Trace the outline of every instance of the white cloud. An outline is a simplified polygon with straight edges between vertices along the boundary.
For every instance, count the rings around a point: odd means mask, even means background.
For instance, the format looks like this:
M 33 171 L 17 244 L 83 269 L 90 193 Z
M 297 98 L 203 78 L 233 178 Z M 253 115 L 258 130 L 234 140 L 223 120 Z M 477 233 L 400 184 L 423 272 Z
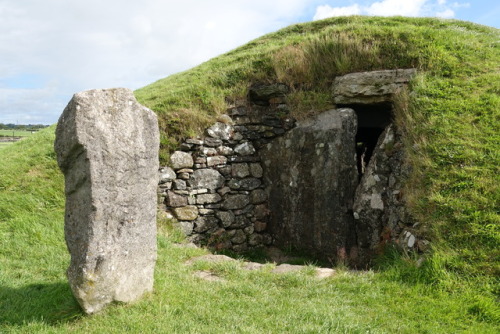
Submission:
M 364 10 L 368 15 L 383 16 L 391 16 L 395 15 L 410 16 L 416 16 L 420 15 L 423 5 L 429 0 L 408 0 L 404 1 L 398 0 L 384 0 L 382 1 L 373 3 L 373 4 L 365 8 Z
M 316 12 L 312 20 L 319 20 L 331 17 L 342 16 L 357 15 L 361 14 L 361 7 L 357 4 L 351 6 L 341 7 L 337 7 L 333 8 L 328 5 L 317 6 Z
M 64 103 L 57 99 L 57 94 L 56 87 L 52 87 L 48 86 L 40 89 L 0 89 L 0 109 L 2 112 L 0 122 L 4 123 L 35 124 L 46 124 L 44 113 L 50 113 L 54 108 L 62 111 L 64 107 Z M 32 109 L 34 105 L 37 109 Z
M 437 12 L 436 15 L 437 17 L 444 18 L 453 18 L 455 16 L 455 12 L 451 9 L 447 9 L 441 12 Z
M 328 5 L 317 6 L 314 20 L 324 19 L 329 17 L 349 15 L 362 15 L 385 16 L 394 16 L 396 15 L 413 17 L 418 16 L 433 16 L 445 18 L 450 18 L 455 17 L 455 13 L 454 9 L 470 7 L 470 3 L 460 3 L 456 2 L 448 4 L 446 0 L 384 0 L 373 2 L 368 5 L 361 5 L 356 3 L 346 7 L 332 7 Z
M 455 9 L 462 8 L 468 8 L 470 7 L 470 3 L 459 3 L 455 2 L 450 6 Z
M 43 122 L 54 123 L 72 94 L 85 89 L 121 86 L 135 89 L 173 73 L 185 70 L 260 36 L 296 22 L 310 4 L 308 0 L 242 0 L 238 1 L 226 0 L 203 1 L 195 0 L 174 1 L 156 0 L 129 1 L 111 0 L 61 1 L 57 0 L 0 0 L 0 88 L 10 90 L 1 92 L 0 121 L 13 113 L 32 115 L 38 113 Z M 43 84 L 35 90 L 23 91 L 9 83 L 10 78 L 21 78 L 27 74 L 34 74 L 42 78 Z M 48 81 L 56 81 L 53 94 L 42 94 Z
M 191 0 L 145 0 L 139 1 L 103 0 L 0 0 L 0 88 L 10 90 L 0 93 L 0 122 L 13 113 L 29 115 L 47 123 L 55 122 L 73 93 L 86 89 L 122 86 L 135 89 L 173 73 L 188 69 L 200 63 L 267 33 L 299 21 L 310 19 L 306 15 L 311 9 L 316 8 L 315 19 L 338 15 L 420 15 L 435 16 L 439 13 L 448 16 L 464 3 L 438 0 L 392 0 L 364 1 L 302 0 L 215 0 L 211 1 Z M 22 77 L 39 77 L 37 86 L 24 91 L 17 83 L 22 82 Z M 325 3 L 342 3 L 347 5 L 332 7 Z

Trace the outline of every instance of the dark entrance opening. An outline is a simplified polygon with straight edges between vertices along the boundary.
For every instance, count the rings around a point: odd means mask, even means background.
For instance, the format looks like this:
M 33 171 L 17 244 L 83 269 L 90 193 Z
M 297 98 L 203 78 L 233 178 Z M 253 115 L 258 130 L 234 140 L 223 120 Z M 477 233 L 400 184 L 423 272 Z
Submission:
M 380 103 L 378 104 L 359 104 L 343 105 L 341 106 L 351 108 L 356 111 L 358 122 L 358 128 L 356 138 L 357 165 L 359 178 L 361 178 L 371 158 L 378 140 L 383 131 L 392 121 L 392 103 Z

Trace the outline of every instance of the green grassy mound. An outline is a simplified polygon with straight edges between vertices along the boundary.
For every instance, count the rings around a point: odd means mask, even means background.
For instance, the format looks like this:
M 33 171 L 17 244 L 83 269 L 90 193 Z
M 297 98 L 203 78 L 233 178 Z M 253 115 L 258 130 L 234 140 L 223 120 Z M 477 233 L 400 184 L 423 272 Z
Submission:
M 0 150 L 0 332 L 93 333 L 176 333 L 230 333 L 237 332 L 260 333 L 372 332 L 431 333 L 496 333 L 500 330 L 499 291 L 499 195 L 500 35 L 498 30 L 465 22 L 427 19 L 349 17 L 297 25 L 263 37 L 187 72 L 172 76 L 137 91 L 138 99 L 158 113 L 163 131 L 162 150 L 164 160 L 180 138 L 197 133 L 226 109 L 228 104 L 245 97 L 247 86 L 256 81 L 285 82 L 294 88 L 288 102 L 294 107 L 296 118 L 319 112 L 330 105 L 329 86 L 335 75 L 356 71 L 389 68 L 418 67 L 421 74 L 412 84 L 411 93 L 400 94 L 395 122 L 404 130 L 413 176 L 406 188 L 411 209 L 434 246 L 423 263 L 414 255 L 389 252 L 380 260 L 379 270 L 355 274 L 340 268 L 337 277 L 318 281 L 309 270 L 283 276 L 272 275 L 268 270 L 248 272 L 233 264 L 200 264 L 193 267 L 184 265 L 185 260 L 204 251 L 177 246 L 179 235 L 164 222 L 159 222 L 159 255 L 154 293 L 135 305 L 118 305 L 92 317 L 83 316 L 71 293 L 64 274 L 69 261 L 63 237 L 63 178 L 57 168 L 53 148 L 54 126 Z M 204 282 L 192 276 L 197 269 L 210 269 L 224 278 L 226 282 Z

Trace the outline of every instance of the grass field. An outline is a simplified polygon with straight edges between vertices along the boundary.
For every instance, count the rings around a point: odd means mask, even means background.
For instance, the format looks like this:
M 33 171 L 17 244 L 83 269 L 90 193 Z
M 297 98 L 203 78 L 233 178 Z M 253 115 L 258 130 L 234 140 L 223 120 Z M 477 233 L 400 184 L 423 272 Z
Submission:
M 0 136 L 6 136 L 11 137 L 9 136 L 22 137 L 28 137 L 32 136 L 36 132 L 20 130 L 0 130 Z
M 36 132 L 17 130 L 0 130 L 0 137 L 13 137 L 11 136 L 18 137 L 28 137 L 32 136 Z M 0 149 L 1 149 L 8 146 L 12 144 L 14 142 L 0 142 Z
M 155 279 L 155 292 L 133 305 L 116 305 L 95 316 L 84 316 L 71 294 L 65 275 L 69 259 L 63 239 L 63 178 L 56 166 L 53 149 L 54 127 L 0 151 L 0 227 L 0 333 L 275 333 L 497 333 L 500 328 L 488 310 L 494 310 L 488 298 L 482 298 L 474 286 L 444 286 L 401 279 L 412 271 L 398 260 L 389 268 L 380 271 L 350 272 L 340 267 L 336 276 L 323 280 L 315 279 L 310 268 L 298 273 L 279 275 L 270 273 L 272 264 L 259 271 L 245 271 L 237 264 L 220 264 L 200 263 L 189 267 L 184 261 L 207 251 L 179 246 L 183 238 L 165 222 L 159 222 L 158 246 L 159 250 Z M 193 276 L 194 272 L 201 269 L 214 271 L 226 282 L 207 282 Z M 465 284 L 458 279 L 455 284 Z
M 154 293 L 134 305 L 115 305 L 95 316 L 84 316 L 71 294 L 65 275 L 69 259 L 63 237 L 63 178 L 57 167 L 53 150 L 54 126 L 0 150 L 0 333 L 386 333 L 500 333 L 499 283 L 500 271 L 500 188 L 500 32 L 495 29 L 455 20 L 349 17 L 296 25 L 263 37 L 189 71 L 172 76 L 137 91 L 138 99 L 157 112 L 161 123 L 163 160 L 179 138 L 197 132 L 237 99 L 242 98 L 250 83 L 261 80 L 288 82 L 295 90 L 289 97 L 298 118 L 316 113 L 330 103 L 327 87 L 332 76 L 350 71 L 417 66 L 421 73 L 411 85 L 411 94 L 402 93 L 398 98 L 395 121 L 405 134 L 405 145 L 414 175 L 406 187 L 410 209 L 421 224 L 421 232 L 432 241 L 432 248 L 422 261 L 418 255 L 389 252 L 380 258 L 374 271 L 352 272 L 340 267 L 336 276 L 325 280 L 314 279 L 310 268 L 298 273 L 279 276 L 270 273 L 271 264 L 261 271 L 247 272 L 235 264 L 209 264 L 185 265 L 185 260 L 206 251 L 178 246 L 183 238 L 165 221 L 159 221 L 158 246 L 159 250 Z M 223 278 L 225 282 L 207 282 L 192 276 L 197 269 L 210 269 Z

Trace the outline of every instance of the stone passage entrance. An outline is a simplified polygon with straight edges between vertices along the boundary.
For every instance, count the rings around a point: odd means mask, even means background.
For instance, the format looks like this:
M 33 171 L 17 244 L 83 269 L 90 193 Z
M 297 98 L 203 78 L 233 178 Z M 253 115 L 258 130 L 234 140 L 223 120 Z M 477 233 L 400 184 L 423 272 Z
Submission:
M 391 110 L 393 106 L 389 103 L 382 103 L 378 104 L 367 104 L 369 105 L 358 104 L 346 105 L 342 107 L 352 108 L 356 113 L 358 121 L 358 126 L 355 141 L 356 145 L 357 165 L 358 172 L 360 180 L 364 173 L 373 154 L 378 139 L 384 130 L 391 122 L 392 114 Z
M 338 108 L 323 112 L 314 118 L 296 124 L 287 116 L 288 109 L 282 97 L 288 91 L 281 85 L 261 87 L 250 93 L 250 105 L 230 108 L 228 116 L 207 130 L 205 137 L 186 140 L 181 149 L 185 152 L 176 152 L 172 157 L 172 169 L 163 169 L 160 187 L 161 200 L 179 221 L 181 226 L 192 241 L 220 249 L 232 249 L 238 251 L 269 244 L 301 250 L 329 262 L 345 262 L 353 266 L 364 267 L 385 242 L 396 240 L 409 219 L 400 196 L 401 181 L 405 173 L 402 167 L 402 146 L 397 133 L 391 125 L 393 94 L 410 80 L 415 70 L 391 70 L 349 74 L 335 79 L 333 90 L 333 99 Z
M 401 176 L 402 148 L 392 126 L 392 98 L 394 93 L 410 80 L 413 70 L 383 71 L 350 74 L 336 79 L 333 90 L 337 109 L 326 111 L 313 119 L 300 123 L 293 129 L 264 147 L 260 152 L 263 163 L 266 188 L 269 198 L 270 215 L 268 228 L 277 246 L 297 249 L 331 262 L 342 262 L 357 266 L 366 266 L 372 257 L 396 230 L 400 219 L 405 219 L 403 205 L 396 196 L 399 192 Z

